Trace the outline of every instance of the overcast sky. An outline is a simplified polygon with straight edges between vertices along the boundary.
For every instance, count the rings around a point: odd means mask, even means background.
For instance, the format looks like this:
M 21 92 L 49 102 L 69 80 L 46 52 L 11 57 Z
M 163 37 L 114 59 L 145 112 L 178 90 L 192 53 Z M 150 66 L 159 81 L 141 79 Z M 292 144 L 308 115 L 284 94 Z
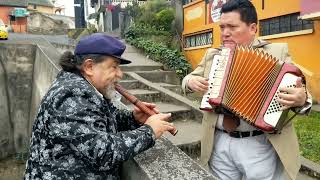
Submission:
M 70 16 L 74 17 L 74 0 L 56 0 L 56 1 L 55 5 L 58 6 L 64 6 L 65 10 L 65 14 L 66 16 Z M 94 9 L 89 6 L 89 14 L 93 13 L 94 11 Z M 90 2 L 90 0 L 86 0 L 88 1 L 89 4 Z

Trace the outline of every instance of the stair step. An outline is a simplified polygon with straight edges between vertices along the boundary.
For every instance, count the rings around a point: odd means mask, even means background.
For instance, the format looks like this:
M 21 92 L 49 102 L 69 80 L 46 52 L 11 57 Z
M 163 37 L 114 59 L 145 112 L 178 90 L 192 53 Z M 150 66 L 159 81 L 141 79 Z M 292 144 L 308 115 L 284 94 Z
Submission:
M 174 121 L 174 123 L 183 119 L 190 118 L 194 118 L 194 116 L 192 113 L 190 108 L 188 107 L 184 107 L 184 106 L 167 103 L 159 102 L 155 102 L 157 109 L 162 113 L 171 113 L 171 118 L 170 118 L 173 123 Z M 133 109 L 133 105 L 131 104 L 128 105 L 129 109 Z
M 160 112 L 167 113 L 186 111 L 190 111 L 190 108 L 179 105 L 171 104 L 169 103 L 158 102 L 154 103 L 156 104 L 158 109 L 159 109 Z
M 189 119 L 185 119 L 187 120 L 183 120 L 174 122 L 174 124 L 178 131 L 178 133 L 174 136 L 167 132 L 163 136 L 170 140 L 173 144 L 177 146 L 191 157 L 199 157 L 200 155 L 200 145 L 202 134 L 201 123 L 197 121 Z
M 176 93 L 181 94 L 182 92 L 181 85 L 170 84 L 161 82 L 159 83 L 154 83 L 160 86 L 170 90 Z
M 133 70 L 136 68 L 140 69 L 141 70 L 147 70 L 160 69 L 164 66 L 160 63 L 156 62 L 149 59 L 145 56 L 139 53 L 135 52 L 126 52 L 126 51 L 122 54 L 122 58 L 124 58 L 128 59 L 132 61 L 132 63 L 124 65 L 121 65 L 121 68 L 124 70 Z
M 162 67 L 162 65 L 147 65 L 143 66 L 127 65 L 122 65 L 121 68 L 122 71 L 130 72 L 133 71 L 149 71 L 160 70 Z
M 128 92 L 136 97 L 141 101 L 148 102 L 156 102 L 160 101 L 161 97 L 161 94 L 157 91 L 148 90 L 142 89 L 128 89 Z M 123 97 L 121 101 L 125 104 L 130 104 L 130 102 L 124 98 Z
M 161 82 L 159 83 L 154 83 L 157 84 L 163 87 L 177 87 L 178 86 L 179 88 L 179 85 L 171 84 Z
M 123 80 L 134 80 L 132 77 L 125 73 L 123 73 L 122 81 Z
M 165 133 L 165 137 L 169 139 L 172 143 L 179 146 L 180 145 L 191 144 L 199 142 L 201 139 L 201 123 L 197 122 L 199 121 L 189 120 L 180 120 L 182 121 L 178 121 L 174 122 L 175 127 L 178 129 L 178 132 L 176 136 L 173 136 L 169 133 Z
M 145 85 L 137 80 L 121 80 L 119 83 L 122 87 L 128 90 L 133 89 L 148 89 L 148 86 Z
M 155 70 L 157 71 L 137 71 L 136 73 L 142 77 L 154 83 L 164 83 L 180 85 L 180 80 L 177 76 L 175 72 L 171 71 Z
M 157 91 L 148 90 L 142 89 L 132 89 L 127 91 L 134 95 L 138 95 L 151 94 L 159 94 L 159 92 Z

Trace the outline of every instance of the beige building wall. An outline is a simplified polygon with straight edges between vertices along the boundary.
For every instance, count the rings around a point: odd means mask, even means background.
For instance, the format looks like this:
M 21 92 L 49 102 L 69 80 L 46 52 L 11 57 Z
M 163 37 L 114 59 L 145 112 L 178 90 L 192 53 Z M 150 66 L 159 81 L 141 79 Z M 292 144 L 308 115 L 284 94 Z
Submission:
M 35 11 L 43 13 L 54 14 L 55 9 L 54 7 L 50 7 L 38 5 L 29 4 L 27 9 L 31 11 Z

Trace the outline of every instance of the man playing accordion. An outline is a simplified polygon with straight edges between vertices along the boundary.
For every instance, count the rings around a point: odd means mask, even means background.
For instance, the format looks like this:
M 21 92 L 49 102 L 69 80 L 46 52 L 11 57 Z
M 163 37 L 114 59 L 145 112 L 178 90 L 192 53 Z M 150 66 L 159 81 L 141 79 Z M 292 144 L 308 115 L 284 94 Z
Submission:
M 209 166 L 209 170 L 217 177 L 224 180 L 229 179 L 235 180 L 248 179 L 270 180 L 275 179 L 295 179 L 300 168 L 299 155 L 299 147 L 297 139 L 292 123 L 290 122 L 284 126 L 280 134 L 268 134 L 242 120 L 228 114 L 218 114 L 214 112 L 205 112 L 202 122 L 203 132 L 203 138 L 201 144 L 201 160 L 204 165 Z M 291 58 L 288 54 L 288 45 L 284 43 L 270 44 L 254 38 L 257 31 L 257 15 L 256 10 L 252 3 L 248 0 L 230 0 L 222 6 L 220 23 L 221 39 L 224 46 L 243 45 L 261 49 L 282 61 L 290 62 Z M 202 60 L 196 69 L 191 73 L 185 77 L 182 83 L 182 88 L 186 91 L 200 92 L 205 93 L 208 89 L 208 78 L 212 62 L 215 56 L 219 53 L 219 49 L 208 49 Z M 301 114 L 305 114 L 309 112 L 312 103 L 311 98 L 302 84 L 302 80 L 298 79 L 294 87 L 280 89 L 281 92 L 277 101 L 287 109 L 290 108 Z

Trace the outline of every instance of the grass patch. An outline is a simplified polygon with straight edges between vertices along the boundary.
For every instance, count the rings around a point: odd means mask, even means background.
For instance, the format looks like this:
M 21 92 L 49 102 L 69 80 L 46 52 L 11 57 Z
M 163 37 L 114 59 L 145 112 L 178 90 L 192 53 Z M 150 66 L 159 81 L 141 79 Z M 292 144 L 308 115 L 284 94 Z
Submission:
M 299 115 L 294 118 L 294 126 L 298 137 L 300 148 L 300 154 L 304 157 L 317 163 L 320 164 L 320 112 L 318 112 L 312 111 L 309 116 L 301 116 Z

